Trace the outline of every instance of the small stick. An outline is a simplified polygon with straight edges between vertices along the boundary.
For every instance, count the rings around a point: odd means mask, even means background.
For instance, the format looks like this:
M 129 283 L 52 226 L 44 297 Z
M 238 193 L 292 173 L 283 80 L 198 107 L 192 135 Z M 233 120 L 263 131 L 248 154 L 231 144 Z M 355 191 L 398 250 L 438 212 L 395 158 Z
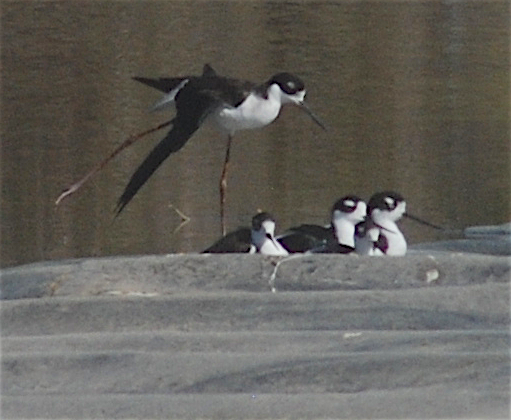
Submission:
M 174 120 L 170 120 L 158 126 L 138 134 L 129 137 L 120 145 L 106 158 L 101 162 L 81 179 L 69 187 L 64 190 L 54 203 L 57 207 L 63 199 L 69 196 L 74 193 L 79 189 L 94 175 L 100 171 L 118 154 L 123 150 L 131 145 L 141 138 L 149 134 L 159 130 L 171 124 Z
M 185 214 L 172 204 L 169 204 L 169 207 L 173 209 L 179 216 L 181 218 L 181 222 L 178 226 L 178 227 L 174 229 L 173 234 L 177 233 L 180 229 L 190 222 L 191 218 Z
M 229 164 L 230 156 L 230 149 L 233 136 L 229 135 L 227 145 L 225 159 L 220 181 L 220 206 L 221 226 L 222 236 L 226 236 L 225 212 L 224 210 L 225 206 L 226 197 L 227 181 L 227 172 Z

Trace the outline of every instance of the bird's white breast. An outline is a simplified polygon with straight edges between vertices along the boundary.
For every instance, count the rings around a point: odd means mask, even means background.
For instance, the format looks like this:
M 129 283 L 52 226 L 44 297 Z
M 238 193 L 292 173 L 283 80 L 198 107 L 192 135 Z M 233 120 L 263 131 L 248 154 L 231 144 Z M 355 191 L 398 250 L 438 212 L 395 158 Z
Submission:
M 259 231 L 252 230 L 252 242 L 261 254 L 265 255 L 280 256 L 288 255 L 288 252 L 284 248 L 274 237 L 275 223 L 272 221 L 264 221 Z
M 216 123 L 224 130 L 231 134 L 239 130 L 262 128 L 274 121 L 279 114 L 281 106 L 280 96 L 277 92 L 273 92 L 271 87 L 268 92 L 268 98 L 263 98 L 252 92 L 238 107 L 227 107 L 219 110 L 214 116 Z
M 389 231 L 384 231 L 383 233 L 387 239 L 388 247 L 386 255 L 393 256 L 402 256 L 406 254 L 407 250 L 407 244 L 406 240 L 404 236 L 397 226 L 398 225 L 394 225 Z

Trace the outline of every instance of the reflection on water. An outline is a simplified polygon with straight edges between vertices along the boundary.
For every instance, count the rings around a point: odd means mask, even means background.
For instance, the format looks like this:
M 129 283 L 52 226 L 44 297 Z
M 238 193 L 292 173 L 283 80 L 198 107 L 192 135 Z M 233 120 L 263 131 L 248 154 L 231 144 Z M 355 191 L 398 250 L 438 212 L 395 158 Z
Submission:
M 510 221 L 509 38 L 508 2 L 340 2 L 336 3 L 210 2 L 188 2 L 3 2 L 2 25 L 2 266 L 39 260 L 100 255 L 201 251 L 219 235 L 218 183 L 226 139 L 206 126 L 177 154 L 168 159 L 118 218 L 113 220 L 113 207 L 132 173 L 164 132 L 152 134 L 123 153 L 81 191 L 55 209 L 54 201 L 62 189 L 81 177 L 129 135 L 146 130 L 172 117 L 172 113 L 148 113 L 148 107 L 160 98 L 157 92 L 131 80 L 131 76 L 169 76 L 200 72 L 205 61 L 211 63 L 219 73 L 261 82 L 278 71 L 292 71 L 306 81 L 309 103 L 330 128 L 325 134 L 297 109 L 285 108 L 277 121 L 264 129 L 237 133 L 232 149 L 227 202 L 228 225 L 232 228 L 248 223 L 257 208 L 274 212 L 282 228 L 301 222 L 326 223 L 330 206 L 339 197 L 351 192 L 366 198 L 379 189 L 396 189 L 406 196 L 410 212 L 435 223 L 455 228 L 478 224 L 496 224 Z M 411 243 L 443 238 L 435 231 L 404 220 L 403 228 Z M 172 205 L 192 219 L 176 233 L 181 220 Z

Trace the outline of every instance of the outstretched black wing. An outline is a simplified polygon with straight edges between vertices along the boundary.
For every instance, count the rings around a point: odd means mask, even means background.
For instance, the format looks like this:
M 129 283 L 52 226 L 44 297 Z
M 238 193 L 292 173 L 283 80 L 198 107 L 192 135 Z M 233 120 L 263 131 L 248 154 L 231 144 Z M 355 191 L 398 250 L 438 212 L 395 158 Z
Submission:
M 236 106 L 247 96 L 253 84 L 218 76 L 211 66 L 205 63 L 201 77 L 193 76 L 155 79 L 137 77 L 133 79 L 167 93 L 177 88 L 185 80 L 189 80 L 176 93 L 175 101 L 177 113 L 173 121 L 173 128 L 161 142 L 155 147 L 138 168 L 131 178 L 117 204 L 117 216 L 122 211 L 148 179 L 169 155 L 180 150 L 209 114 L 221 104 Z
M 179 93 L 180 97 L 179 101 L 176 105 L 177 110 L 177 114 L 173 121 L 173 127 L 167 135 L 151 152 L 136 170 L 118 201 L 116 211 L 118 216 L 124 208 L 132 199 L 143 185 L 169 155 L 180 150 L 214 108 L 217 104 L 217 100 L 208 95 L 197 91 L 191 86 L 186 85 Z
M 185 76 L 181 77 L 165 77 L 154 79 L 155 78 L 135 77 L 132 79 L 154 88 L 160 91 L 167 93 L 171 92 L 174 89 L 182 82 L 187 79 L 192 80 L 197 80 L 201 78 L 194 76 Z M 204 64 L 202 78 L 207 77 L 213 77 L 217 76 L 216 71 L 208 64 Z

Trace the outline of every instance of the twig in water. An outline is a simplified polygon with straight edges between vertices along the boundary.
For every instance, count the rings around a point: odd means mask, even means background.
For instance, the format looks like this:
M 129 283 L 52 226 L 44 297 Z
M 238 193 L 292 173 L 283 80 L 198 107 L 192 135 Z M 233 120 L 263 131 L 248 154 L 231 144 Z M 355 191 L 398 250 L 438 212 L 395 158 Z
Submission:
M 169 207 L 173 209 L 181 218 L 181 222 L 178 226 L 178 227 L 174 229 L 173 234 L 177 233 L 178 231 L 191 221 L 191 218 L 185 214 L 172 204 L 170 204 Z

